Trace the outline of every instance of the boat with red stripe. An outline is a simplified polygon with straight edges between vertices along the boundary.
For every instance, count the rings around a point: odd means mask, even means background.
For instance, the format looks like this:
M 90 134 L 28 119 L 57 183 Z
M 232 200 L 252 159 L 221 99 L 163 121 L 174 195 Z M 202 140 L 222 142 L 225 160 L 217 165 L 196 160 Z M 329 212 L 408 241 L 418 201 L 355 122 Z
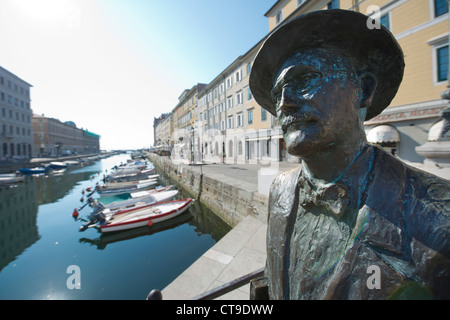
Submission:
M 165 221 L 180 215 L 190 208 L 194 201 L 191 197 L 186 199 L 176 200 L 167 202 L 149 207 L 132 210 L 118 214 L 114 214 L 106 219 L 101 221 L 99 225 L 101 232 L 112 232 L 136 228 L 148 225 L 149 226 L 159 222 Z

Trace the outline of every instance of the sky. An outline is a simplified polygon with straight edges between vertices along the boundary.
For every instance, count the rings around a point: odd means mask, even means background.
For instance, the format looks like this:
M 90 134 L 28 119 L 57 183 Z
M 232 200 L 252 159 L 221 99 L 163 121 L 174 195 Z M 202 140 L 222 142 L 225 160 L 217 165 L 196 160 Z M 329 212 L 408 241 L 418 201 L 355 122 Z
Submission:
M 0 65 L 31 85 L 31 107 L 34 113 L 64 121 L 73 121 L 79 127 L 100 135 L 100 146 L 102 150 L 147 148 L 153 144 L 153 120 L 163 113 L 171 112 L 183 90 L 191 88 L 198 83 L 209 83 L 238 57 L 246 53 L 269 32 L 268 19 L 264 15 L 277 0 L 37 0 L 0 0 Z

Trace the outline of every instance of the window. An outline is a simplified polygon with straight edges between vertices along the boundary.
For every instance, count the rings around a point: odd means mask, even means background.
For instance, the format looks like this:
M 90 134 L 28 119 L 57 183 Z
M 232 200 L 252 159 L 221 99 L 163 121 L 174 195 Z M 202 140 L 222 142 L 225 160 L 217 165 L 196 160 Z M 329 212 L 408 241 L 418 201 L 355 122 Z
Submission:
M 339 7 L 339 0 L 334 0 L 330 1 L 327 5 L 327 9 L 338 9 Z
M 282 10 L 281 10 L 276 14 L 275 18 L 276 20 L 276 24 L 278 24 L 282 21 L 283 17 Z
M 248 123 L 249 125 L 253 124 L 253 110 L 248 110 Z
M 233 116 L 229 116 L 228 119 L 228 125 L 227 129 L 232 129 L 234 124 L 233 121 Z
M 242 79 L 242 73 L 240 69 L 235 73 L 235 83 L 237 83 L 241 81 Z
M 249 76 L 251 72 L 251 63 L 248 63 L 247 66 L 247 76 Z
M 262 108 L 261 109 L 261 121 L 266 121 L 267 119 L 267 110 L 266 110 Z
M 236 127 L 242 127 L 243 125 L 243 115 L 244 114 L 240 113 L 236 115 Z
M 380 24 L 384 26 L 386 29 L 391 30 L 390 27 L 390 16 L 388 12 L 387 14 L 386 14 L 382 16 L 381 16 L 380 20 Z
M 243 102 L 243 95 L 242 91 L 239 91 L 236 95 L 236 105 L 242 104 Z
M 449 56 L 449 49 L 448 45 L 447 45 L 436 49 L 437 61 L 437 78 L 438 82 L 445 81 L 448 79 Z
M 233 100 L 231 96 L 227 98 L 227 109 L 229 109 L 233 107 Z
M 224 83 L 221 83 L 219 86 L 219 94 L 225 93 L 224 92 Z
M 434 11 L 435 17 L 441 16 L 442 15 L 448 12 L 447 0 L 434 0 Z
M 252 93 L 250 89 L 250 87 L 248 87 L 247 90 L 247 100 L 251 100 L 253 97 L 252 98 Z
M 227 78 L 226 81 L 226 88 L 228 89 L 232 87 L 232 81 L 231 76 Z
M 221 131 L 225 130 L 225 120 L 221 120 L 220 126 L 220 130 L 223 130 Z

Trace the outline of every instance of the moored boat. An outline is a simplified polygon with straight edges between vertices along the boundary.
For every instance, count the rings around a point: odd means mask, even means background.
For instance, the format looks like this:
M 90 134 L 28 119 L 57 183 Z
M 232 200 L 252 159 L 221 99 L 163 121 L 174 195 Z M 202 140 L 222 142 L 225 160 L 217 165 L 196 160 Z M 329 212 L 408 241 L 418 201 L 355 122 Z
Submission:
M 98 186 L 103 189 L 101 190 L 112 189 L 130 187 L 150 182 L 156 181 L 158 176 L 160 175 L 157 175 L 152 178 L 141 180 L 132 181 L 116 182 L 107 182 L 102 185 Z
M 132 198 L 127 200 L 111 202 L 112 203 L 104 204 L 96 199 L 89 198 L 88 200 L 93 208 L 93 213 L 90 215 L 92 216 L 98 212 L 103 211 L 104 214 L 111 214 L 109 213 L 118 214 L 127 211 L 131 209 L 141 208 L 150 206 L 160 204 L 167 201 L 173 200 L 176 195 L 178 194 L 178 190 L 172 190 L 170 191 L 160 192 L 137 198 Z
M 101 232 L 112 232 L 130 229 L 148 225 L 150 226 L 156 223 L 164 221 L 178 216 L 187 210 L 192 204 L 194 200 L 190 198 L 186 199 L 178 200 L 168 202 L 158 205 L 145 208 L 132 210 L 127 213 L 118 214 L 112 215 L 109 219 L 105 219 L 100 225 Z
M 23 182 L 24 179 L 23 176 L 20 176 L 14 173 L 10 174 L 0 174 L 0 186 L 14 184 L 19 182 Z
M 163 192 L 171 190 L 174 187 L 171 185 L 167 186 L 162 186 L 154 188 L 155 189 L 146 190 L 131 192 L 127 192 L 119 194 L 108 196 L 101 196 L 103 197 L 97 199 L 100 203 L 104 204 L 108 204 L 117 201 L 121 201 L 128 200 L 134 198 L 144 197 L 151 194 Z
M 109 175 L 104 179 L 107 181 L 114 181 L 118 182 L 129 181 L 133 181 L 145 179 L 148 179 L 148 176 L 154 174 L 154 173 L 156 169 L 155 168 L 151 168 L 151 169 L 140 170 L 136 169 L 124 170 L 124 169 L 116 171 L 115 173 Z
M 117 188 L 105 188 L 105 189 L 100 186 L 97 186 L 97 191 L 102 197 L 105 196 L 109 196 L 132 192 L 140 191 L 145 190 L 152 188 L 158 183 L 157 180 L 153 180 L 151 181 L 130 186 L 121 187 Z
M 63 162 L 50 162 L 47 166 L 53 170 L 57 170 L 66 169 L 68 166 L 68 164 Z
M 22 174 L 29 175 L 40 174 L 44 174 L 48 172 L 49 170 L 48 168 L 44 167 L 36 167 L 32 168 L 22 168 L 18 169 L 18 172 Z

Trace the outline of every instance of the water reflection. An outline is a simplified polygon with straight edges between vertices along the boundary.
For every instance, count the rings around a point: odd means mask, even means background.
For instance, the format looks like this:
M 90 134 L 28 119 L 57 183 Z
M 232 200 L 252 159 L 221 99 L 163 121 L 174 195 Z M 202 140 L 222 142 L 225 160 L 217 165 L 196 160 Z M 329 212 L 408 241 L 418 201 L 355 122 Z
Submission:
M 144 299 L 150 290 L 154 288 L 162 289 L 180 274 L 231 229 L 228 225 L 197 202 L 185 213 L 173 219 L 147 227 L 110 234 L 104 234 L 94 229 L 79 233 L 80 221 L 74 221 L 71 215 L 75 207 L 81 207 L 82 190 L 95 185 L 112 167 L 128 159 L 130 155 L 119 155 L 96 162 L 91 165 L 70 170 L 58 175 L 38 176 L 27 177 L 23 182 L 11 187 L 0 187 L 0 299 Z M 82 290 L 69 290 L 66 286 L 67 275 L 66 270 L 69 265 L 79 265 L 82 271 Z M 87 215 L 91 209 L 87 207 L 80 211 L 81 216 Z M 180 190 L 179 199 L 189 197 Z M 171 182 L 161 180 L 162 185 Z M 123 277 L 125 271 L 127 276 Z
M 117 242 L 155 234 L 164 231 L 175 228 L 189 221 L 193 217 L 192 213 L 188 210 L 188 211 L 172 219 L 161 222 L 150 227 L 146 226 L 138 228 L 121 231 L 117 232 L 101 234 L 100 236 L 94 239 L 84 238 L 84 237 L 79 239 L 79 243 L 86 243 L 95 246 L 100 250 L 104 250 L 108 244 Z
M 73 188 L 78 182 L 85 180 L 89 180 L 92 175 L 95 174 L 95 171 L 75 172 L 69 172 L 71 171 L 62 173 L 38 176 L 34 177 L 35 184 L 36 188 L 36 200 L 38 205 L 52 203 L 60 199 L 64 198 Z
M 24 181 L 16 185 L 6 186 L 0 187 L 0 271 L 24 251 L 39 239 L 38 228 L 36 223 L 38 207 L 36 199 L 36 191 L 35 182 L 32 177 L 27 177 Z
M 83 237 L 79 239 L 79 243 L 85 243 L 94 246 L 100 250 L 104 250 L 108 244 L 137 238 L 139 237 L 148 236 L 164 231 L 176 228 L 186 223 L 191 226 L 198 236 L 201 236 L 205 234 L 210 235 L 214 241 L 220 240 L 224 235 L 230 231 L 230 227 L 200 203 L 194 202 L 189 210 L 177 217 L 155 224 L 150 227 L 146 226 L 128 230 L 102 234 L 98 227 L 94 227 L 100 236 L 92 238 Z M 188 197 L 181 191 L 176 198 L 181 199 Z

